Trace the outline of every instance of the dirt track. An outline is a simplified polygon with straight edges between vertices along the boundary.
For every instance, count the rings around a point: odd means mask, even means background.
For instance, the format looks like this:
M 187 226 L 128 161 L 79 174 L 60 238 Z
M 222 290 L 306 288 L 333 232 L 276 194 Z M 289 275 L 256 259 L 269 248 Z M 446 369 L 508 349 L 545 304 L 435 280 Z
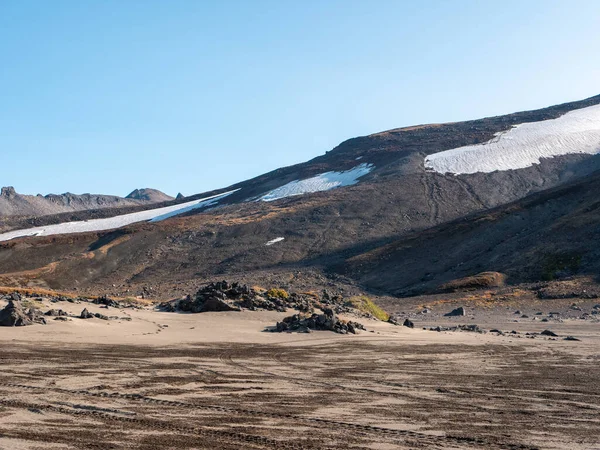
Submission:
M 550 341 L 517 340 L 466 333 L 438 333 L 400 329 L 400 334 L 385 328 L 353 338 L 324 332 L 308 335 L 274 335 L 257 330 L 255 343 L 201 343 L 164 346 L 101 345 L 11 341 L 2 336 L 3 350 L 0 355 L 0 448 L 127 448 L 156 449 L 204 448 L 208 449 L 269 448 L 277 449 L 314 448 L 487 448 L 600 448 L 600 394 L 595 387 L 600 383 L 600 357 L 591 344 Z M 170 327 L 180 319 L 174 314 Z M 196 317 L 180 316 L 189 321 Z

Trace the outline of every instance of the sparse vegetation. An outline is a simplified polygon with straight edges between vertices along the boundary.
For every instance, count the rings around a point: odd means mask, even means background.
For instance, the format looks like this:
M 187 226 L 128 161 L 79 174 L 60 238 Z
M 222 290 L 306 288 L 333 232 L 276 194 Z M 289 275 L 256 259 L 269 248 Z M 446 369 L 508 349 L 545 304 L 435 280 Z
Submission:
M 377 305 L 369 298 L 366 296 L 356 296 L 358 297 L 353 297 L 348 300 L 347 306 L 353 307 L 360 311 L 371 315 L 376 318 L 380 320 L 385 321 L 389 320 L 390 316 L 389 314 Z
M 23 299 L 21 303 L 24 309 L 31 309 L 29 308 L 35 309 L 39 309 L 43 307 L 43 306 L 42 302 L 36 299 L 29 298 L 27 299 Z
M 135 297 L 126 297 L 124 298 L 118 298 L 117 300 L 124 305 L 129 306 L 133 305 L 138 306 L 148 306 L 152 305 L 157 302 L 149 299 L 143 299 Z
M 266 296 L 269 297 L 274 298 L 278 298 L 284 300 L 289 298 L 289 294 L 286 290 L 277 288 L 271 288 L 266 292 Z
M 542 271 L 541 278 L 546 281 L 550 281 L 558 278 L 562 275 L 573 275 L 577 273 L 581 265 L 582 255 L 575 252 L 566 252 L 564 253 L 545 254 L 542 263 Z

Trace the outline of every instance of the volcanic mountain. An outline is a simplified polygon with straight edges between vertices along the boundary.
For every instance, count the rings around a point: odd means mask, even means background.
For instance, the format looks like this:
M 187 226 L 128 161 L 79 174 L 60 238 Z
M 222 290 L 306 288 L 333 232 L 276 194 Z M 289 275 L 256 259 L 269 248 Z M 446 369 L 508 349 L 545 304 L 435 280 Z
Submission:
M 414 289 L 430 289 L 451 276 L 465 276 L 477 271 L 501 269 L 511 272 L 506 264 L 511 251 L 517 251 L 525 263 L 526 247 L 549 255 L 550 261 L 572 251 L 566 239 L 551 240 L 550 228 L 559 234 L 572 225 L 562 215 L 579 218 L 576 207 L 593 208 L 592 198 L 572 195 L 573 189 L 594 189 L 600 162 L 600 96 L 539 110 L 457 123 L 425 125 L 396 129 L 350 140 L 308 162 L 283 168 L 230 187 L 162 204 L 160 210 L 141 207 L 124 215 L 118 208 L 100 217 L 89 211 L 75 218 L 55 216 L 0 235 L 0 284 L 39 285 L 63 289 L 101 290 L 114 284 L 116 292 L 136 292 L 143 286 L 154 286 L 157 294 L 173 294 L 188 283 L 234 274 L 250 281 L 267 273 L 279 273 L 286 280 L 305 270 L 343 275 L 365 287 L 399 295 Z M 489 225 L 490 243 L 482 256 L 479 252 L 486 241 L 476 233 L 482 223 L 518 223 L 506 233 L 516 233 L 520 223 L 526 238 L 514 247 L 502 247 L 503 225 Z M 541 274 L 512 268 L 518 279 L 533 279 Z M 560 208 L 550 205 L 554 198 L 561 198 Z M 473 234 L 461 234 L 467 222 Z M 528 228 L 538 226 L 539 233 Z

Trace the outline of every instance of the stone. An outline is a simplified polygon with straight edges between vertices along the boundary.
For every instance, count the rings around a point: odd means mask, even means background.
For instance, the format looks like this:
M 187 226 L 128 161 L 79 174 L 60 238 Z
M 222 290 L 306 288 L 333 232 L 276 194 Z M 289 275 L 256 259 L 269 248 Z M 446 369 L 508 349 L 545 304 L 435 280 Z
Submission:
M 540 335 L 555 337 L 559 336 L 553 332 L 549 330 L 545 330 L 541 332 Z
M 107 297 L 108 296 L 103 296 L 93 300 L 93 303 L 96 304 L 103 305 L 109 307 L 113 307 L 117 308 L 121 307 L 120 303 Z
M 11 297 L 8 304 L 0 313 L 0 326 L 6 326 L 10 327 L 19 326 L 27 326 L 35 324 L 46 324 L 46 321 L 40 312 L 32 308 L 27 311 L 24 310 L 20 302 L 11 298 L 15 297 Z
M 446 314 L 444 315 L 447 317 L 461 316 L 465 316 L 466 315 L 466 311 L 464 307 L 461 306 L 453 310 Z
M 403 326 L 406 327 L 410 328 L 414 328 L 414 323 L 410 320 L 408 318 L 403 322 Z
M 88 308 L 84 308 L 81 313 L 80 316 L 81 319 L 89 319 L 94 317 L 94 315 L 90 313 L 87 309 Z
M 51 309 L 44 314 L 46 316 L 56 317 L 63 316 L 67 316 L 67 313 L 64 311 L 60 309 Z

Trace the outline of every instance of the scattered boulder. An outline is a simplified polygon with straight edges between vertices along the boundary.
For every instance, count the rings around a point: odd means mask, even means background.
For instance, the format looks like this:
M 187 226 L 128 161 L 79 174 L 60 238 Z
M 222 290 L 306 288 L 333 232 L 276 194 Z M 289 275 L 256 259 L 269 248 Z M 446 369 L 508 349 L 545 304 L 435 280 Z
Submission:
M 51 309 L 44 314 L 46 316 L 54 317 L 67 316 L 68 314 L 64 311 L 60 309 Z
M 93 303 L 110 307 L 120 308 L 121 304 L 118 302 L 109 298 L 105 295 L 105 296 L 100 297 L 93 300 Z
M 457 308 L 446 314 L 444 315 L 447 317 L 461 316 L 465 316 L 466 315 L 466 311 L 464 307 L 460 306 L 462 307 Z
M 362 324 L 356 322 L 339 320 L 332 309 L 326 308 L 322 314 L 317 314 L 307 315 L 297 314 L 284 318 L 282 322 L 278 322 L 272 331 L 281 332 L 311 332 L 311 330 L 318 330 L 331 331 L 342 334 L 352 333 L 357 334 L 359 330 L 366 330 Z
M 434 331 L 438 332 L 447 331 L 464 331 L 468 332 L 485 333 L 478 325 L 472 324 L 470 325 L 462 325 L 447 327 L 438 326 L 436 327 L 424 328 L 424 330 Z
M 581 340 L 572 336 L 568 336 L 564 338 L 564 340 L 569 341 L 579 341 Z
M 88 308 L 84 308 L 81 313 L 80 316 L 81 319 L 90 319 L 94 317 L 95 316 L 86 309 Z
M 555 337 L 559 336 L 553 332 L 549 330 L 545 330 L 541 332 L 540 335 Z
M 403 326 L 410 328 L 414 328 L 414 323 L 410 320 L 408 318 L 403 322 Z
M 393 324 L 391 325 L 400 326 L 401 324 L 397 319 L 397 318 L 390 316 L 390 317 L 387 322 Z
M 27 311 L 24 310 L 19 300 L 15 300 L 15 298 L 21 299 L 19 294 L 12 294 L 8 304 L 0 313 L 0 326 L 7 326 L 11 327 L 18 326 L 26 326 L 36 324 L 46 324 L 46 320 L 38 310 L 31 308 Z

